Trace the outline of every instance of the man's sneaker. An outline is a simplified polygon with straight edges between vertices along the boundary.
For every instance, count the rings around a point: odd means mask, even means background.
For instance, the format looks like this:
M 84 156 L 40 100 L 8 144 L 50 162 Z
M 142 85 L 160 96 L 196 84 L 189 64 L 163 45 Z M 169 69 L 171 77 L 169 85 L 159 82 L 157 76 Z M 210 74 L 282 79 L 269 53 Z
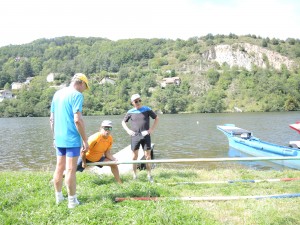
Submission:
M 133 180 L 136 180 L 137 179 L 137 175 L 135 174 L 133 174 Z
M 64 197 L 62 193 L 63 192 L 56 192 L 55 194 L 56 200 L 56 204 L 58 204 L 62 202 L 62 200 L 63 202 L 65 198 Z
M 62 196 L 56 196 L 56 204 L 58 204 L 62 202 L 62 200 L 63 202 L 65 198 Z
M 148 175 L 147 177 L 149 182 L 152 183 L 154 182 L 153 177 Z
M 74 208 L 81 203 L 77 200 L 76 196 L 75 198 L 71 199 L 69 197 L 68 202 L 68 207 L 69 209 Z

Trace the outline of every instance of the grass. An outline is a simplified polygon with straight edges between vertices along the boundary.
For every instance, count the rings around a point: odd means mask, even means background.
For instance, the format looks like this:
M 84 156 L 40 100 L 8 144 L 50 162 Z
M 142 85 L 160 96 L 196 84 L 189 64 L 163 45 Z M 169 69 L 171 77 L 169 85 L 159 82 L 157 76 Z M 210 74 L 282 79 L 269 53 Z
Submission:
M 134 181 L 130 174 L 122 175 L 123 184 L 119 185 L 115 182 L 113 176 L 105 175 L 101 176 L 91 173 L 85 172 L 77 174 L 77 191 L 78 197 L 82 204 L 74 209 L 67 209 L 67 200 L 59 205 L 55 204 L 53 184 L 51 184 L 52 172 L 16 172 L 10 171 L 0 172 L 0 218 L 1 224 L 120 224 L 185 224 L 277 224 L 300 224 L 299 198 L 268 198 L 259 200 L 251 199 L 224 201 L 189 201 L 175 200 L 170 197 L 197 196 L 242 196 L 265 195 L 292 193 L 300 193 L 300 181 L 280 182 L 262 182 L 258 183 L 238 182 L 222 184 L 176 184 L 180 182 L 247 180 L 251 179 L 260 180 L 279 178 L 291 178 L 300 177 L 300 171 L 293 170 L 275 171 L 263 171 L 239 169 L 194 170 L 194 169 L 175 170 L 163 168 L 156 168 L 153 173 L 156 182 L 152 184 L 146 181 L 146 171 L 140 171 L 138 180 Z M 131 201 L 115 202 L 116 197 L 142 197 L 168 197 L 159 201 Z M 63 192 L 66 197 L 65 186 Z

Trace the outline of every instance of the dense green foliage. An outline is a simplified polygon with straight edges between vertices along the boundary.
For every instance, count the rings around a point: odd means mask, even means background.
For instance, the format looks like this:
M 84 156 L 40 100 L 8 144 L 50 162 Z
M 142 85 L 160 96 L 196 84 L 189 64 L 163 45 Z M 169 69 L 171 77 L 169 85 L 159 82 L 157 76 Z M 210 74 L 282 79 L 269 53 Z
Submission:
M 78 198 L 82 204 L 73 209 L 67 209 L 67 200 L 56 206 L 53 185 L 50 181 L 52 177 L 52 172 L 23 172 L 1 171 L 0 176 L 0 224 L 101 224 L 140 225 L 144 224 L 181 225 L 198 224 L 219 225 L 228 224 L 232 225 L 239 224 L 279 224 L 291 225 L 300 224 L 299 198 L 268 198 L 259 200 L 255 199 L 246 199 L 222 201 L 189 201 L 173 200 L 174 197 L 260 196 L 299 193 L 299 180 L 287 182 L 263 182 L 253 183 L 249 182 L 213 183 L 215 181 L 222 181 L 261 180 L 277 178 L 299 178 L 299 171 L 295 170 L 273 171 L 262 171 L 241 169 L 203 170 L 186 169 L 178 171 L 169 169 L 156 168 L 153 172 L 156 183 L 152 184 L 146 181 L 146 171 L 140 171 L 138 180 L 133 180 L 130 174 L 121 175 L 124 184 L 118 185 L 111 174 L 101 176 L 85 172 L 77 174 L 77 188 Z M 116 197 L 159 197 L 161 201 L 131 201 L 115 202 Z M 194 184 L 200 181 L 212 182 L 205 184 Z M 63 193 L 66 197 L 66 190 L 63 186 Z
M 12 45 L 0 48 L 0 88 L 9 88 L 13 82 L 24 82 L 27 77 L 34 77 L 30 84 L 19 90 L 14 92 L 16 98 L 0 102 L 0 117 L 21 116 L 48 116 L 51 99 L 56 90 L 53 86 L 68 83 L 73 75 L 77 72 L 85 73 L 90 79 L 91 90 L 85 93 L 84 115 L 109 115 L 125 113 L 130 107 L 129 98 L 132 93 L 141 93 L 143 102 L 155 110 L 165 113 L 200 112 L 231 112 L 235 106 L 245 111 L 287 111 L 300 110 L 300 70 L 296 67 L 292 70 L 287 70 L 285 66 L 279 71 L 269 67 L 265 69 L 255 67 L 250 71 L 243 68 L 231 67 L 225 64 L 221 65 L 207 61 L 202 61 L 201 55 L 214 45 L 221 44 L 248 43 L 264 47 L 277 52 L 294 60 L 299 66 L 300 56 L 300 40 L 288 39 L 284 41 L 276 39 L 263 39 L 254 35 L 238 36 L 231 34 L 227 36 L 209 34 L 201 38 L 195 37 L 186 40 L 148 39 L 134 39 L 114 41 L 101 38 L 87 38 L 65 37 L 50 39 L 40 39 L 28 44 L 14 46 Z M 170 85 L 162 89 L 160 83 L 164 77 L 178 76 L 182 81 L 180 85 Z M 98 84 L 104 76 L 115 80 L 116 84 Z M 46 76 L 51 73 L 55 73 L 55 80 L 51 83 L 46 83 Z M 203 70 L 197 69 L 201 60 Z

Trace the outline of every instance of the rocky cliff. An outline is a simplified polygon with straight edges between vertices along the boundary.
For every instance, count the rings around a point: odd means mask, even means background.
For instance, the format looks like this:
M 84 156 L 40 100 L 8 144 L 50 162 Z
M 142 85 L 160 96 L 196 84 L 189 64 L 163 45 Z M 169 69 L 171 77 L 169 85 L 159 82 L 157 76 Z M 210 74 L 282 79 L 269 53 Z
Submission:
M 280 70 L 282 64 L 286 65 L 287 69 L 292 69 L 294 65 L 294 61 L 287 58 L 278 53 L 264 48 L 259 46 L 248 44 L 250 43 L 235 43 L 237 44 L 229 45 L 225 44 L 221 45 L 217 45 L 213 47 L 202 55 L 203 60 L 211 61 L 215 61 L 220 64 L 226 63 L 230 66 L 236 66 L 243 67 L 251 71 L 252 65 L 255 65 L 262 68 L 271 67 L 276 68 L 274 69 Z

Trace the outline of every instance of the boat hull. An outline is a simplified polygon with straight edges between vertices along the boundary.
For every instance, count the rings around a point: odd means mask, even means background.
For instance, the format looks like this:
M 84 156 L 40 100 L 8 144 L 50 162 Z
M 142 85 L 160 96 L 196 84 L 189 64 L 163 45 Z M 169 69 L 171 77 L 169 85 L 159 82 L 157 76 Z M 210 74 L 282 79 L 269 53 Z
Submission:
M 218 129 L 223 132 L 228 139 L 229 145 L 230 147 L 238 150 L 252 156 L 261 157 L 267 157 L 288 156 L 292 156 L 299 157 L 300 153 L 299 149 L 282 146 L 267 142 L 261 140 L 253 136 L 251 132 L 237 127 L 232 124 L 228 126 L 217 126 L 217 130 Z M 300 160 L 275 160 L 270 162 L 294 169 L 300 170 Z M 242 135 L 246 133 L 248 135 Z
M 132 152 L 131 147 L 129 144 L 128 146 L 113 155 L 113 156 L 119 160 L 129 161 L 132 160 Z M 96 166 L 90 166 L 86 169 L 88 170 L 95 173 L 100 175 L 103 174 L 112 174 L 110 166 L 104 166 L 101 168 L 100 168 Z M 118 166 L 119 172 L 120 174 L 124 174 L 132 171 L 132 164 L 121 164 L 119 165 Z M 144 152 L 142 148 L 142 147 L 139 148 L 138 157 L 139 155 L 138 159 L 141 160 L 145 159 L 144 156 Z M 152 143 L 151 146 L 151 158 L 154 159 L 154 155 L 153 157 L 154 152 L 154 148 L 155 144 Z M 144 164 L 139 164 L 136 166 L 140 169 L 145 169 L 146 165 Z M 152 169 L 153 167 L 155 165 L 152 165 Z

